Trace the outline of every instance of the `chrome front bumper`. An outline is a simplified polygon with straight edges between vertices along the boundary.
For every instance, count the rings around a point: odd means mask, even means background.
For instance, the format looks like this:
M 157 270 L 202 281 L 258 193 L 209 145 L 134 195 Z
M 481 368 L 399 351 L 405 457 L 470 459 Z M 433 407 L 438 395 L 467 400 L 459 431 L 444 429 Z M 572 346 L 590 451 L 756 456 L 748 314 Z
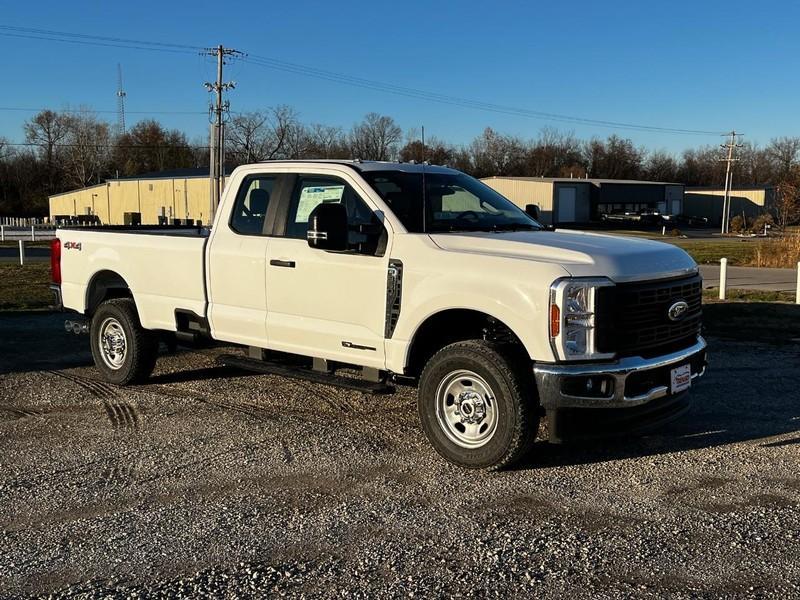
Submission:
M 626 357 L 614 362 L 581 364 L 548 364 L 538 363 L 534 365 L 534 372 L 537 384 L 541 406 L 546 410 L 565 408 L 618 408 L 639 406 L 660 398 L 670 395 L 669 385 L 658 384 L 643 393 L 630 396 L 626 395 L 626 383 L 631 375 L 657 369 L 663 369 L 697 362 L 701 358 L 699 369 L 693 369 L 691 375 L 692 383 L 704 375 L 706 366 L 705 355 L 707 343 L 699 335 L 696 343 L 690 347 L 674 353 L 650 359 L 638 357 Z M 612 391 L 604 397 L 570 395 L 563 392 L 563 384 L 566 379 L 590 376 L 605 376 L 613 381 Z

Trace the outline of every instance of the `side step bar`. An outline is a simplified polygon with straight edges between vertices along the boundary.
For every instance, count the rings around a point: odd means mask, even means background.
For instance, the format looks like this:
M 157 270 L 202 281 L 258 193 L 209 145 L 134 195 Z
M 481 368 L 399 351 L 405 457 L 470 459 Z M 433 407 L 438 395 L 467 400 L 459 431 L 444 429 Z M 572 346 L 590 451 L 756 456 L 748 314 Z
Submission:
M 386 394 L 393 393 L 395 389 L 384 382 L 377 382 L 354 378 L 339 376 L 332 373 L 322 372 L 309 368 L 294 366 L 229 354 L 222 354 L 217 359 L 217 363 L 226 366 L 233 367 L 265 374 L 270 374 L 301 379 L 317 383 L 375 394 Z

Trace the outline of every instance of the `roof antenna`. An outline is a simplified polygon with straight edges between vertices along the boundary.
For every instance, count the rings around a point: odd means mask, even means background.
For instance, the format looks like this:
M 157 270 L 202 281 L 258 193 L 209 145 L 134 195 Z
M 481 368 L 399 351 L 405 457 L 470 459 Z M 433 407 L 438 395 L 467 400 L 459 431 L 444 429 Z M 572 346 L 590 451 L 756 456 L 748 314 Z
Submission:
M 427 203 L 426 198 L 426 187 L 425 168 L 426 164 L 425 153 L 425 133 L 424 124 L 421 127 L 421 144 L 422 146 L 421 151 L 422 155 L 421 156 L 422 160 L 421 164 L 422 172 L 421 170 L 422 188 L 422 228 L 424 234 L 426 231 L 426 207 Z

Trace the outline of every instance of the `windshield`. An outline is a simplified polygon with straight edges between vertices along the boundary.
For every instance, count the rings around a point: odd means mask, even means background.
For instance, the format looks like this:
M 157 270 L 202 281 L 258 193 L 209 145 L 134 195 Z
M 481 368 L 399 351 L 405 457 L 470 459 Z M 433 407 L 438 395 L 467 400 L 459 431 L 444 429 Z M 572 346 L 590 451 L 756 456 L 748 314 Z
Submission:
M 510 201 L 476 179 L 461 173 L 446 174 L 425 173 L 425 210 L 423 215 L 422 173 L 411 173 L 399 171 L 368 171 L 361 173 L 397 216 L 409 232 L 490 231 L 508 231 L 541 229 L 543 227 Z

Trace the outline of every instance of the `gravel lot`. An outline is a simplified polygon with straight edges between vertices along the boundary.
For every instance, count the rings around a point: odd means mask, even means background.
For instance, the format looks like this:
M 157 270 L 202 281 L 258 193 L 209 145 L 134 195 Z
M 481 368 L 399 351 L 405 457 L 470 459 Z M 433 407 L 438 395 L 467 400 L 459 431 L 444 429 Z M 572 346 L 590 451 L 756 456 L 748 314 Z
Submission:
M 237 596 L 268 593 L 301 596 L 445 595 L 555 597 L 643 597 L 800 596 L 800 347 L 710 340 L 712 369 L 695 394 L 689 416 L 649 437 L 573 446 L 539 445 L 531 461 L 517 470 L 494 474 L 464 472 L 441 461 L 426 442 L 417 423 L 414 389 L 401 388 L 392 396 L 373 396 L 266 375 L 253 375 L 213 366 L 217 348 L 162 356 L 150 384 L 126 389 L 99 382 L 90 363 L 87 340 L 61 333 L 61 315 L 0 313 L 0 590 L 7 596 L 52 594 L 57 597 Z

